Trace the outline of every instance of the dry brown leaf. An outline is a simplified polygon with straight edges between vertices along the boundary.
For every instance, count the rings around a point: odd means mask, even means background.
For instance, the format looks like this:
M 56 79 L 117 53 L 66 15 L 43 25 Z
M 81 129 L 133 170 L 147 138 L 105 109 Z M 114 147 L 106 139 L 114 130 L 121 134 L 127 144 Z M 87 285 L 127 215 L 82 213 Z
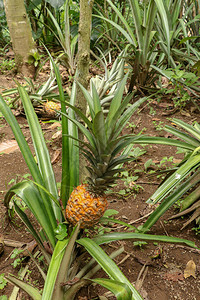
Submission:
M 54 153 L 53 157 L 51 161 L 51 164 L 54 164 L 59 161 L 59 160 L 61 156 L 61 149 L 57 149 Z
M 0 145 L 0 153 L 3 154 L 1 153 L 7 154 L 11 153 L 17 150 L 19 150 L 19 148 L 17 142 L 14 140 L 7 140 L 6 142 L 2 142 Z
M 194 276 L 192 277 L 196 278 L 195 271 L 196 273 L 196 265 L 193 260 L 192 260 L 188 261 L 188 262 L 184 271 L 184 278 L 189 278 L 187 277 Z
M 182 273 L 183 272 L 181 272 L 175 271 L 177 272 L 165 273 L 163 277 L 163 278 L 167 280 L 176 282 L 180 280 L 181 281 L 185 280 L 184 279 L 184 277 Z
M 52 135 L 52 139 L 57 139 L 61 137 L 62 136 L 62 132 L 60 131 L 58 131 Z
M 59 122 L 54 122 L 54 123 L 50 125 L 47 129 L 54 129 L 58 127 L 61 127 L 61 123 Z
M 179 159 L 173 158 L 173 163 L 178 164 L 182 162 L 182 159 Z
M 155 164 L 159 164 L 161 162 L 158 160 L 153 160 L 152 162 Z
M 190 113 L 186 111 L 182 110 L 180 111 L 181 115 L 189 117 L 191 117 Z

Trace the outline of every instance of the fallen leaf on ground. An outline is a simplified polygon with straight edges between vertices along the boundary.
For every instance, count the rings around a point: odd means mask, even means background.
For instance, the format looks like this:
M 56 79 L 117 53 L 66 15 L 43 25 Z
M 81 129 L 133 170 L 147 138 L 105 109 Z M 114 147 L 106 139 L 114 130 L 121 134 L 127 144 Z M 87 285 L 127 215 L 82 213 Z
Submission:
M 13 152 L 19 149 L 17 142 L 14 140 L 7 140 L 6 142 L 2 142 L 0 145 L 0 153 L 3 153 L 8 154 Z
M 56 139 L 62 136 L 62 132 L 60 131 L 58 131 L 52 135 L 52 139 Z
M 50 125 L 47 129 L 54 129 L 58 127 L 61 127 L 61 123 L 59 122 L 54 122 L 54 123 Z
M 52 160 L 51 159 L 51 164 L 54 164 L 59 161 L 61 154 L 61 150 L 59 149 L 57 149 L 54 153 Z
M 186 111 L 182 110 L 180 111 L 181 115 L 189 117 L 191 117 L 190 113 Z
M 180 280 L 181 281 L 185 280 L 184 279 L 184 277 L 181 271 L 180 272 L 176 271 L 177 272 L 169 273 L 165 273 L 163 277 L 163 278 L 167 280 L 176 282 Z
M 192 260 L 188 261 L 188 262 L 184 271 L 184 278 L 189 278 L 187 277 L 194 276 L 192 277 L 196 278 L 195 271 L 196 273 L 196 265 L 193 260 Z
M 152 121 L 160 121 L 160 119 L 158 118 L 152 118 Z

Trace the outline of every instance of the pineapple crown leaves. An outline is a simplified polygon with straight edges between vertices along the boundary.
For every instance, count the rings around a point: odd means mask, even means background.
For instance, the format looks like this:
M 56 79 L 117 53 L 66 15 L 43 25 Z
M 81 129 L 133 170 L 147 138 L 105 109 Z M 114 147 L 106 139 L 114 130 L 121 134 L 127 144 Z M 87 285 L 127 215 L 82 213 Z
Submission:
M 125 85 L 127 80 L 128 74 L 126 74 L 118 88 L 116 93 L 112 100 L 109 110 L 108 115 L 106 121 L 106 125 L 107 129 L 111 127 L 112 131 L 113 130 L 113 126 L 117 119 L 118 115 L 119 115 L 121 110 L 120 108 L 122 101 Z M 130 102 L 130 99 L 129 100 Z M 125 110 L 125 107 L 124 108 Z
M 127 108 L 128 105 L 133 94 L 128 94 L 122 102 L 123 94 L 127 78 L 127 74 L 122 81 L 112 101 L 107 117 L 105 118 L 100 102 L 100 98 L 94 85 L 92 85 L 92 98 L 88 91 L 80 84 L 79 85 L 84 95 L 89 106 L 92 122 L 78 109 L 71 105 L 67 103 L 68 106 L 74 110 L 85 123 L 87 126 L 87 128 L 78 121 L 73 119 L 66 115 L 68 119 L 75 123 L 78 127 L 83 133 L 87 139 L 92 149 L 90 149 L 95 156 L 103 154 L 109 154 L 118 143 L 121 150 L 123 145 L 127 145 L 131 142 L 130 138 L 133 140 L 137 137 L 133 135 L 122 136 L 125 142 L 120 141 L 119 135 L 131 116 L 138 107 L 142 103 L 147 99 L 143 98 L 132 104 Z
M 78 109 L 71 105 L 66 103 L 69 107 L 73 109 L 78 116 L 84 121 L 87 127 L 83 125 L 77 119 L 73 119 L 68 115 L 64 114 L 69 120 L 75 123 L 82 132 L 88 141 L 88 143 L 78 140 L 83 147 L 79 147 L 85 157 L 86 157 L 90 164 L 88 168 L 92 178 L 88 179 L 92 184 L 93 186 L 97 186 L 98 190 L 101 190 L 116 180 L 116 175 L 124 169 L 118 168 L 116 167 L 132 159 L 125 155 L 116 158 L 116 155 L 120 153 L 124 148 L 134 142 L 138 137 L 138 136 L 131 134 L 119 136 L 121 132 L 134 112 L 139 106 L 142 103 L 147 99 L 144 98 L 139 100 L 133 104 L 129 104 L 133 94 L 127 95 L 122 102 L 122 98 L 128 74 L 126 75 L 121 82 L 111 102 L 110 108 L 107 116 L 104 115 L 99 96 L 94 84 L 91 85 L 91 94 L 81 85 L 79 84 L 89 106 L 91 121 Z
M 89 106 L 91 116 L 93 124 L 93 133 L 100 142 L 102 146 L 103 145 L 107 144 L 109 140 L 111 140 L 113 136 L 117 137 L 121 131 L 118 126 L 124 127 L 128 121 L 132 114 L 136 109 L 144 100 L 139 102 L 141 103 L 137 105 L 133 104 L 129 109 L 128 107 L 128 111 L 125 115 L 124 112 L 127 108 L 127 106 L 131 99 L 133 95 L 132 93 L 125 97 L 124 101 L 122 101 L 125 86 L 127 79 L 128 75 L 127 73 L 119 85 L 119 86 L 112 100 L 107 117 L 104 120 L 104 116 L 102 108 L 100 99 L 96 89 L 92 82 L 92 98 L 88 91 L 81 85 L 79 85 L 84 95 Z M 116 131 L 117 128 L 117 133 Z

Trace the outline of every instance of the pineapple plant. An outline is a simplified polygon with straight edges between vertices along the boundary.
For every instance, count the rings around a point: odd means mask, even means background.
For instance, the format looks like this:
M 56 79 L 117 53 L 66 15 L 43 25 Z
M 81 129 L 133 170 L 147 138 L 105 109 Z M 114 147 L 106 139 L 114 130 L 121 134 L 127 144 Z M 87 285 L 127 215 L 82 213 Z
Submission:
M 112 100 L 108 114 L 104 114 L 100 99 L 94 84 L 92 84 L 91 94 L 84 88 L 80 86 L 89 106 L 90 114 L 90 118 L 88 118 L 76 108 L 69 105 L 84 122 L 87 127 L 77 120 L 72 120 L 85 135 L 87 142 L 79 141 L 81 145 L 80 149 L 89 163 L 88 169 L 89 175 L 85 183 L 80 185 L 73 190 L 68 200 L 66 207 L 66 218 L 70 224 L 74 225 L 79 222 L 82 229 L 83 228 L 91 227 L 96 224 L 103 215 L 108 205 L 105 192 L 115 181 L 118 177 L 117 176 L 122 170 L 122 164 L 132 159 L 126 154 L 125 148 L 131 144 L 137 139 L 136 135 L 130 134 L 119 136 L 135 110 L 145 101 L 145 98 L 139 100 L 133 104 L 129 104 L 133 94 L 128 94 L 123 100 L 123 94 L 128 74 L 127 74 L 120 84 Z

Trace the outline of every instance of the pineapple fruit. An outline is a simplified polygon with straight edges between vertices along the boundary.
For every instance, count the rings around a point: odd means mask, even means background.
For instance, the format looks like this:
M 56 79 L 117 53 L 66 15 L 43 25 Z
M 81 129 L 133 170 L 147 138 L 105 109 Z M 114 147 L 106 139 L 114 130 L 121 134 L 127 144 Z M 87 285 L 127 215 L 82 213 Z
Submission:
M 117 178 L 117 174 L 123 170 L 121 167 L 123 163 L 132 160 L 125 151 L 126 147 L 133 143 L 137 136 L 131 134 L 120 136 L 122 130 L 134 112 L 144 100 L 143 98 L 132 104 L 128 104 L 133 96 L 129 94 L 122 100 L 127 77 L 127 74 L 119 86 L 117 91 L 111 103 L 108 114 L 105 116 L 101 105 L 101 101 L 94 85 L 92 85 L 92 97 L 87 90 L 80 86 L 89 106 L 90 112 L 90 119 L 83 115 L 78 109 L 74 109 L 87 125 L 87 128 L 82 125 L 79 121 L 74 121 L 87 139 L 87 143 L 79 141 L 82 145 L 81 150 L 89 163 L 88 169 L 89 173 L 86 184 L 82 184 L 75 188 L 72 192 L 67 203 L 66 210 L 66 218 L 71 225 L 74 225 L 79 222 L 81 223 L 81 228 L 87 228 L 95 225 L 103 215 L 108 206 L 105 192 L 114 183 Z
M 61 103 L 57 103 L 53 101 L 49 101 L 45 102 L 44 106 L 44 110 L 47 115 L 51 118 L 56 118 L 58 116 L 58 112 L 56 111 L 59 111 L 61 107 L 60 104 Z

